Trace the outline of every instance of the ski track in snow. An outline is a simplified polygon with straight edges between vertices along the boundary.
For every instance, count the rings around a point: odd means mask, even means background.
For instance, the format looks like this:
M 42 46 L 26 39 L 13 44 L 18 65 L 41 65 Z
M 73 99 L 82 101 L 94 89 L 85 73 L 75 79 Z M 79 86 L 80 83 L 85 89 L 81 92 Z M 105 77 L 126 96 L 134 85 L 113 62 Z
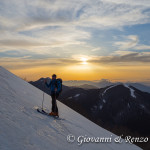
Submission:
M 57 100 L 60 116 L 60 118 L 64 118 L 64 120 L 58 120 L 54 118 L 41 114 L 36 111 L 36 106 L 40 107 L 42 102 L 43 96 L 43 92 L 26 82 L 4 69 L 5 68 L 0 67 L 0 107 L 1 105 L 0 114 L 0 150 L 46 150 L 50 149 L 55 150 L 80 150 L 78 149 L 85 150 L 91 149 L 94 150 L 128 150 L 126 149 L 135 150 L 140 150 L 140 148 L 136 146 L 127 143 L 117 144 L 115 142 L 109 143 L 85 143 L 81 146 L 78 146 L 77 140 L 73 143 L 67 143 L 67 135 L 70 134 L 75 135 L 76 138 L 81 135 L 85 136 L 86 135 L 90 137 L 109 137 L 111 134 L 113 137 L 117 137 L 114 134 L 100 127 L 79 114 Z M 47 110 L 51 110 L 51 99 L 49 95 L 45 94 L 44 106 Z

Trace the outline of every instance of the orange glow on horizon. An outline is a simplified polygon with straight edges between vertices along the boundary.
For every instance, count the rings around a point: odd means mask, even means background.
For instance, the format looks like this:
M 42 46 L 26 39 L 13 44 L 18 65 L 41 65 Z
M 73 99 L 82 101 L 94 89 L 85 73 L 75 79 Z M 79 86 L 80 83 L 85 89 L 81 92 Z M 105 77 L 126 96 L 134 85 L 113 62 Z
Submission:
M 60 67 L 61 66 L 49 67 L 39 67 L 24 69 L 10 69 L 11 72 L 22 78 L 27 80 L 28 81 L 33 81 L 37 80 L 42 77 L 52 77 L 50 76 L 54 73 L 58 75 L 56 76 L 59 77 L 63 79 L 63 81 L 68 80 L 94 80 L 107 79 L 115 81 L 141 81 L 149 78 L 150 74 L 150 67 L 148 66 L 140 66 L 142 67 L 136 66 L 122 66 L 118 67 L 114 66 L 96 66 L 92 65 L 80 64 L 81 65 L 76 65 Z M 144 71 L 147 70 L 146 72 Z

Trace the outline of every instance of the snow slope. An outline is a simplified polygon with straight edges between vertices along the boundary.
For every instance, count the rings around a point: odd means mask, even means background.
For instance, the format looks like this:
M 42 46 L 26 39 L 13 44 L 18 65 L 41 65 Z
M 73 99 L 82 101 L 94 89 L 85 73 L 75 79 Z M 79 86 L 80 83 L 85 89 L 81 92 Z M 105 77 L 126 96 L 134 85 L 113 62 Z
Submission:
M 5 68 L 0 67 L 0 120 L 0 150 L 62 150 L 75 150 L 79 149 L 84 150 L 117 150 L 139 150 L 140 148 L 134 145 L 129 144 L 124 142 L 122 144 L 118 144 L 113 141 L 110 143 L 85 143 L 79 146 L 76 140 L 74 143 L 68 143 L 66 139 L 68 134 L 72 134 L 76 137 L 81 135 L 85 136 L 86 135 L 90 137 L 110 137 L 112 134 L 112 138 L 117 136 L 108 131 L 98 126 L 58 101 L 57 101 L 60 114 L 60 117 L 66 119 L 58 120 L 51 117 L 45 116 L 37 112 L 35 109 L 36 106 L 41 106 L 42 96 L 43 98 L 43 92 L 26 82 L 4 69 Z M 49 110 L 51 106 L 51 98 L 45 93 L 45 97 L 44 106 Z

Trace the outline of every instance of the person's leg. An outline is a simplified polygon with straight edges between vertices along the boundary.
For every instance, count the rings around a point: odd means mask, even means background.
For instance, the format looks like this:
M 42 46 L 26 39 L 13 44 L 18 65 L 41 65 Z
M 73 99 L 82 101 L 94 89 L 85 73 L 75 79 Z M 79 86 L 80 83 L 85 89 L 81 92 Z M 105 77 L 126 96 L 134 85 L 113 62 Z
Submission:
M 58 113 L 58 109 L 56 99 L 57 99 L 59 95 L 57 94 L 56 93 L 55 100 L 55 112 Z
M 56 100 L 58 96 L 59 95 L 53 94 L 51 95 L 52 101 L 52 112 L 54 112 L 58 113 L 58 109 L 57 105 Z
M 52 112 L 55 112 L 55 95 L 53 94 L 51 95 L 52 101 Z
M 58 113 L 58 109 L 57 104 L 56 102 L 55 108 L 55 112 Z

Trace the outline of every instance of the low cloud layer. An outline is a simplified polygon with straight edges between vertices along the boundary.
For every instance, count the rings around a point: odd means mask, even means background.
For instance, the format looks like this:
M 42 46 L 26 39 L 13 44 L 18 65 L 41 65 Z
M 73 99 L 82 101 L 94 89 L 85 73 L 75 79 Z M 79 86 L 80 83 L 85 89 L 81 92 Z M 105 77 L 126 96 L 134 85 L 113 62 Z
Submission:
M 8 68 L 9 69 L 16 69 L 40 67 L 44 66 L 51 67 L 63 67 L 77 65 L 83 65 L 82 63 L 82 59 L 78 58 L 80 57 L 66 58 L 54 58 L 36 59 L 32 59 L 27 57 L 13 58 L 11 59 L 8 57 L 4 58 L 1 58 L 0 61 L 1 65 Z M 122 62 L 125 66 L 127 62 L 127 65 L 133 66 L 136 64 L 140 66 L 140 64 L 143 65 L 149 65 L 150 63 L 150 53 L 148 52 L 139 53 L 135 52 L 136 53 L 131 52 L 128 54 L 121 55 L 115 56 L 90 56 L 92 57 L 87 56 L 87 64 L 90 65 L 99 65 L 99 64 L 107 66 L 118 66 L 122 65 Z M 86 56 L 83 57 L 86 58 Z

